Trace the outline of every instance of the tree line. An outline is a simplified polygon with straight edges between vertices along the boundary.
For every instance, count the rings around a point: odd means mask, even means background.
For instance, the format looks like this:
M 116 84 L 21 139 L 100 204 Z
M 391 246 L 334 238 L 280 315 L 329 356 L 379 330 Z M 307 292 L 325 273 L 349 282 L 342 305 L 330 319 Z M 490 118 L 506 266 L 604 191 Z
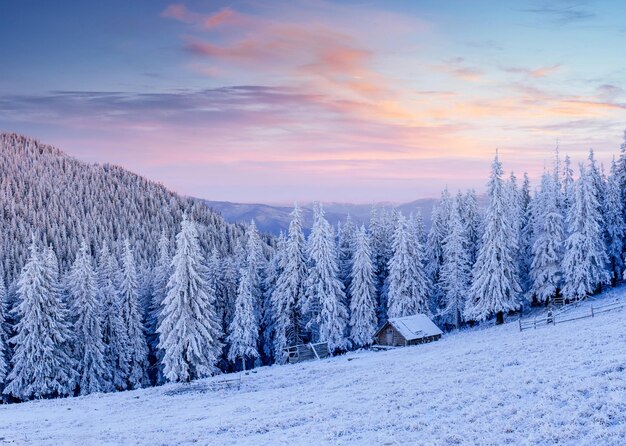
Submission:
M 623 272 L 626 184 L 626 141 L 618 160 L 613 162 L 607 176 L 591 152 L 575 173 L 568 156 L 562 164 L 557 150 L 553 168 L 546 169 L 534 191 L 526 173 L 520 185 L 514 174 L 506 177 L 498 155 L 494 158 L 487 188 L 487 209 L 481 210 L 474 190 L 452 196 L 446 188 L 433 209 L 431 226 L 427 232 L 419 212 L 406 216 L 394 210 L 373 208 L 369 225 L 357 227 L 349 217 L 334 229 L 326 220 L 322 204 L 315 204 L 312 231 L 305 238 L 300 209 L 295 206 L 288 232 L 274 239 L 259 234 L 253 221 L 239 232 L 229 250 L 214 241 L 206 243 L 206 225 L 191 213 L 182 213 L 175 238 L 163 230 L 145 269 L 135 250 L 148 241 L 131 242 L 129 238 L 95 244 L 82 240 L 71 263 L 60 261 L 53 246 L 33 235 L 25 262 L 13 281 L 8 274 L 9 294 L 0 286 L 0 384 L 6 399 L 23 400 L 130 389 L 167 382 L 183 382 L 255 365 L 287 362 L 286 347 L 305 342 L 326 342 L 333 353 L 369 346 L 374 333 L 387 319 L 423 312 L 448 329 L 491 319 L 501 324 L 507 315 L 529 306 L 581 299 L 620 279 Z

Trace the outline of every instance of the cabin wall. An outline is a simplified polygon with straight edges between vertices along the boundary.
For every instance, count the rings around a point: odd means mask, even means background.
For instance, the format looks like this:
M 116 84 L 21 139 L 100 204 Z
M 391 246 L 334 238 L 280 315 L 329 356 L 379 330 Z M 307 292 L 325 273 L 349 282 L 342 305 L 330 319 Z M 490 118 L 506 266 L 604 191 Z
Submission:
M 398 346 L 404 346 L 406 342 L 403 336 L 392 326 L 389 323 L 378 335 L 375 342 L 379 345 Z M 391 342 L 389 342 L 389 335 L 391 338 Z

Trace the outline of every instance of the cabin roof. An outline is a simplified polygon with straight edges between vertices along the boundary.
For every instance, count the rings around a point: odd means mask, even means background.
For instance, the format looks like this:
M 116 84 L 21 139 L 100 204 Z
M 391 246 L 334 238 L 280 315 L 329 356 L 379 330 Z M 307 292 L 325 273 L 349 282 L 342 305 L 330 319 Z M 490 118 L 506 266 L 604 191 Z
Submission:
M 393 326 L 405 339 L 407 341 L 443 334 L 443 332 L 433 323 L 429 317 L 423 314 L 417 314 L 410 316 L 391 318 L 377 331 L 376 336 L 389 324 Z

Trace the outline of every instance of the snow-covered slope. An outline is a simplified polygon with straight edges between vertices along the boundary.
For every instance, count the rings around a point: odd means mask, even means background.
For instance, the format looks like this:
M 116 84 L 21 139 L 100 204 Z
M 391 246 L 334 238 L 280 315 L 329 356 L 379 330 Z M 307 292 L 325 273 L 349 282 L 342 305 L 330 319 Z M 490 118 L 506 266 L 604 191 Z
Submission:
M 505 444 L 626 445 L 626 311 L 622 310 L 591 318 L 519 333 L 517 322 L 447 335 L 439 342 L 385 352 L 359 352 L 318 362 L 261 368 L 243 377 L 241 389 L 216 389 L 213 384 L 224 376 L 192 383 L 113 394 L 0 406 L 0 443 L 17 444 L 176 444 L 251 445 L 310 444 L 409 445 Z M 626 294 L 624 287 L 606 297 Z

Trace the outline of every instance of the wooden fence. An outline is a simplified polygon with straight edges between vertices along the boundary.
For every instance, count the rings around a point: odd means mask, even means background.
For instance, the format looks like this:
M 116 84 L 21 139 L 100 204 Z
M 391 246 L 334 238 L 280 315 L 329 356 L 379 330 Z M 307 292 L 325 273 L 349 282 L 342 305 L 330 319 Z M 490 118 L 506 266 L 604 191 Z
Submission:
M 574 314 L 568 314 L 564 311 L 556 312 L 548 312 L 547 314 L 523 320 L 520 316 L 519 323 L 520 332 L 529 329 L 534 329 L 551 325 L 555 325 L 559 323 L 569 322 L 581 319 L 589 318 L 602 313 L 619 309 L 626 307 L 626 301 L 617 301 L 606 304 L 599 305 L 597 304 L 591 304 L 589 308 L 589 312 L 578 312 Z
M 331 355 L 328 349 L 328 345 L 325 341 L 321 343 L 311 344 L 301 344 L 288 347 L 283 350 L 287 353 L 289 363 L 296 363 L 308 360 L 316 359 L 321 360 Z

